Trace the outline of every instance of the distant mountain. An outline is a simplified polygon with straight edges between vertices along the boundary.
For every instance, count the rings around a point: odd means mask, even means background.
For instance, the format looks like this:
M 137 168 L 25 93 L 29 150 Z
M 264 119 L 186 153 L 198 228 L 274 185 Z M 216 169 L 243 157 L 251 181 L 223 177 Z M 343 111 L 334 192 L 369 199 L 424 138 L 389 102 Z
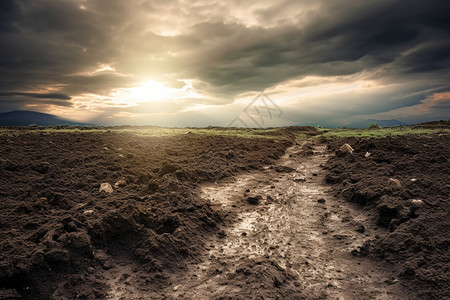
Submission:
M 27 126 L 33 124 L 40 126 L 46 126 L 67 125 L 76 126 L 74 125 L 84 126 L 88 125 L 81 122 L 77 122 L 58 117 L 54 115 L 43 113 L 31 111 L 16 110 L 10 112 L 0 113 L 0 126 Z
M 375 123 L 381 126 L 382 127 L 390 127 L 402 125 L 408 125 L 408 124 L 395 119 L 387 120 L 365 119 L 367 120 L 364 120 L 358 121 L 347 125 L 344 127 L 351 128 L 366 128 L 370 126 L 368 125 Z

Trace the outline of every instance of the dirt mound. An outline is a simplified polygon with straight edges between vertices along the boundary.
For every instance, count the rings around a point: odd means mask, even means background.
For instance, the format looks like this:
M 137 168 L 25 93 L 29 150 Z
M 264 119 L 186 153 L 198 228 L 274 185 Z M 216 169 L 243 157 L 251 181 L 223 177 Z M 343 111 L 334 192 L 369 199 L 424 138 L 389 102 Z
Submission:
M 371 255 L 381 257 L 392 263 L 394 268 L 398 268 L 398 276 L 404 279 L 425 298 L 445 298 L 450 292 L 450 265 L 448 261 L 450 234 L 449 202 L 450 186 L 449 137 L 445 135 L 429 135 L 425 136 L 414 136 L 390 137 L 382 139 L 350 139 L 329 141 L 329 148 L 336 151 L 345 141 L 356 150 L 351 156 L 335 156 L 327 163 L 328 174 L 325 181 L 334 185 L 335 195 L 360 204 L 375 211 L 375 222 L 388 230 L 363 247 L 365 251 L 370 248 Z M 365 152 L 371 152 L 370 156 L 366 157 Z
M 0 136 L 0 173 L 1 216 L 0 221 L 0 290 L 19 293 L 24 299 L 77 298 L 105 298 L 107 287 L 101 271 L 115 267 L 111 257 L 118 261 L 136 260 L 147 275 L 142 278 L 144 284 L 163 285 L 166 277 L 164 273 L 182 267 L 185 259 L 193 256 L 203 249 L 203 238 L 218 229 L 215 225 L 222 220 L 222 216 L 212 210 L 209 203 L 198 196 L 198 182 L 215 181 L 242 171 L 260 168 L 264 165 L 269 164 L 282 155 L 289 142 L 264 139 L 245 139 L 233 137 L 205 136 L 194 134 L 161 138 L 140 137 L 124 133 L 86 133 L 82 132 L 45 134 L 34 132 L 20 134 L 12 137 Z M 121 180 L 121 184 L 115 185 L 113 193 L 99 192 L 102 183 L 115 183 Z

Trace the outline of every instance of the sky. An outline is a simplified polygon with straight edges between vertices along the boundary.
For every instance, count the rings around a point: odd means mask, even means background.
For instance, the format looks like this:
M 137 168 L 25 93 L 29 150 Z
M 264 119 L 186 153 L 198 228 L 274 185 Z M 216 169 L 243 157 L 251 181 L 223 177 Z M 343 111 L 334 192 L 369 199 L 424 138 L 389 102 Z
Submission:
M 146 0 L 0 0 L 0 112 L 15 110 L 31 110 L 48 113 L 74 120 L 105 125 L 216 126 L 236 126 L 261 127 L 303 124 L 330 126 L 340 126 L 363 119 L 396 119 L 409 124 L 450 118 L 450 0 L 281 0 L 268 1 Z

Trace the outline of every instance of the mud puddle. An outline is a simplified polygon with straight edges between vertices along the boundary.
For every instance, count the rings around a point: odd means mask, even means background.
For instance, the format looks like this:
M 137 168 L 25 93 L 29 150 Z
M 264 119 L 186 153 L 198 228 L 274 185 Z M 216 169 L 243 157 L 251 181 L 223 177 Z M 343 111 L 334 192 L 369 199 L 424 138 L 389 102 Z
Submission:
M 403 299 L 407 294 L 384 265 L 374 263 L 362 257 L 352 256 L 351 251 L 362 245 L 366 239 L 377 233 L 371 216 L 361 210 L 330 196 L 328 192 L 329 187 L 324 184 L 324 172 L 321 167 L 330 157 L 324 145 L 303 142 L 290 148 L 277 164 L 264 170 L 241 175 L 218 183 L 202 186 L 203 197 L 209 199 L 217 209 L 221 209 L 233 217 L 229 224 L 223 227 L 217 238 L 211 241 L 208 252 L 202 262 L 190 266 L 187 274 L 176 275 L 171 279 L 172 285 L 161 293 L 172 299 L 352 299 Z

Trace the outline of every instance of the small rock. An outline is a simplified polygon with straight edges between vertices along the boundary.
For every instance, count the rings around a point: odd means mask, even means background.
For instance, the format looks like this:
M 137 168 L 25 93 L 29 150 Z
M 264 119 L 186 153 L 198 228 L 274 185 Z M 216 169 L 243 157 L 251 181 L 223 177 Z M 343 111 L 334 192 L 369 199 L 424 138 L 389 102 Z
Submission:
M 419 199 L 411 199 L 410 201 L 414 206 L 419 207 L 424 205 L 424 201 L 423 201 Z
M 418 180 L 415 178 L 413 178 L 412 177 L 411 182 L 416 182 Z
M 126 185 L 126 181 L 123 179 L 121 179 L 117 181 L 114 185 L 115 188 L 119 187 L 124 186 Z
M 364 233 L 365 232 L 365 228 L 364 225 L 360 224 L 357 228 L 356 231 L 360 233 Z
M 103 147 L 103 150 L 108 151 L 110 149 L 107 147 Z
M 393 178 L 389 178 L 388 181 L 388 186 L 392 186 L 394 187 L 401 188 L 402 186 L 399 180 Z
M 317 176 L 317 173 L 313 173 L 312 176 Z
M 321 198 L 316 201 L 319 203 L 324 204 L 326 201 L 324 198 Z
M 367 152 L 366 152 L 364 156 L 367 158 L 371 156 L 371 153 Z
M 398 282 L 398 279 L 394 278 L 390 278 L 392 279 L 388 279 L 384 281 L 386 284 L 392 285 Z
M 123 158 L 125 157 L 121 154 L 119 154 L 118 157 Z
M 93 214 L 94 211 L 92 210 L 87 210 L 82 213 L 85 215 L 89 215 Z
M 304 178 L 296 178 L 295 177 L 294 182 L 306 182 L 306 179 Z
M 350 145 L 346 143 L 347 144 L 342 145 L 339 149 L 339 151 L 350 154 L 352 154 L 354 150 Z
M 283 173 L 290 173 L 295 171 L 296 170 L 292 168 L 287 166 L 276 166 L 275 169 L 276 172 Z
M 99 192 L 102 192 L 103 191 L 107 193 L 112 193 L 113 191 L 113 190 L 112 186 L 108 183 L 102 183 L 99 189 Z
M 259 195 L 255 195 L 257 196 L 248 196 L 246 200 L 249 204 L 256 205 L 258 205 L 260 200 L 263 198 Z
M 334 238 L 338 240 L 342 240 L 347 238 L 350 236 L 343 234 L 337 234 L 333 235 Z
M 221 239 L 226 237 L 227 235 L 225 231 L 224 230 L 220 230 L 218 233 L 218 237 L 221 238 Z

